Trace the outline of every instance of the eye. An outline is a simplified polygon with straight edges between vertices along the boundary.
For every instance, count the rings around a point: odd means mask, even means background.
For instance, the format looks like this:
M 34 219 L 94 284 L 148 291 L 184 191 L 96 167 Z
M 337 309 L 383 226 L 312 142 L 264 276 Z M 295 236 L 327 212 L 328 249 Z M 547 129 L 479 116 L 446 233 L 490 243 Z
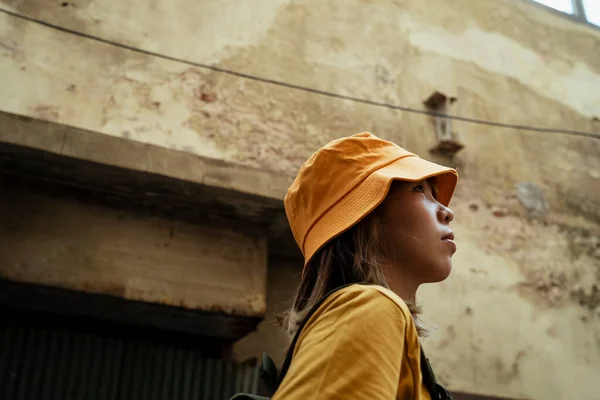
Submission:
M 419 184 L 412 189 L 415 191 L 425 193 L 425 186 L 423 184 Z

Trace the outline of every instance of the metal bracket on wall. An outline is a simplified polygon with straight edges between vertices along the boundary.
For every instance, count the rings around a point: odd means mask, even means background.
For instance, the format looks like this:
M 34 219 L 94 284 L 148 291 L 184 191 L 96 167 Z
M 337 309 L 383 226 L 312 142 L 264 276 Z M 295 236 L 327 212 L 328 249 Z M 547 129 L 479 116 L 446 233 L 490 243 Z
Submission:
M 430 149 L 430 152 L 439 153 L 448 157 L 452 157 L 465 146 L 460 142 L 456 133 L 452 131 L 451 119 L 438 115 L 433 118 L 435 118 L 435 123 L 437 139 L 437 145 Z M 424 102 L 428 109 L 437 113 L 438 114 L 448 114 L 449 109 L 452 104 L 457 101 L 456 97 L 447 95 L 437 91 L 432 94 Z

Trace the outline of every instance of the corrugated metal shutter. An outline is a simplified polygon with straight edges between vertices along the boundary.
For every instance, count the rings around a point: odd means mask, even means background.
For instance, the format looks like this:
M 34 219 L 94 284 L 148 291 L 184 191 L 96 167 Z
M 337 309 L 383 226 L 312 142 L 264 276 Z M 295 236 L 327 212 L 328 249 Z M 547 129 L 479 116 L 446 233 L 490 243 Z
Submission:
M 11 325 L 0 326 L 0 399 L 7 400 L 196 400 L 204 399 L 217 400 L 227 399 L 237 392 L 257 393 L 258 369 L 251 363 L 239 364 L 217 359 L 206 359 L 198 349 L 127 338 L 109 337 L 98 334 L 61 329 L 49 329 Z

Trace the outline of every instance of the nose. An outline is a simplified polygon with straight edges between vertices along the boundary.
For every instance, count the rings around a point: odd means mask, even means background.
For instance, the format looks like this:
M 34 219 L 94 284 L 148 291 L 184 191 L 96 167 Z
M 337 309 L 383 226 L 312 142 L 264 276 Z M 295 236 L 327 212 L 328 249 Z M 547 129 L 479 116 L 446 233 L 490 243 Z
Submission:
M 448 207 L 441 204 L 440 205 L 439 214 L 440 220 L 447 224 L 449 224 L 454 218 L 454 212 Z

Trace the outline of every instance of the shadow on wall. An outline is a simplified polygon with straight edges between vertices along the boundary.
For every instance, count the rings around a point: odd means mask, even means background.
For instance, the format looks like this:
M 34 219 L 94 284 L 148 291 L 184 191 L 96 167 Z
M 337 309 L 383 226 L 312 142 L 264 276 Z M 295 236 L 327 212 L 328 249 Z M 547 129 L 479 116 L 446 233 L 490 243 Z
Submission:
M 260 323 L 255 332 L 251 333 L 234 344 L 233 349 L 233 355 L 236 362 L 255 358 L 259 359 L 264 351 L 273 358 L 276 365 L 282 365 L 286 353 L 290 343 L 290 338 L 277 326 L 276 317 L 285 311 L 287 306 L 290 305 L 301 279 L 302 260 L 277 257 L 272 256 L 269 260 L 268 265 L 267 302 L 267 311 L 265 319 Z

